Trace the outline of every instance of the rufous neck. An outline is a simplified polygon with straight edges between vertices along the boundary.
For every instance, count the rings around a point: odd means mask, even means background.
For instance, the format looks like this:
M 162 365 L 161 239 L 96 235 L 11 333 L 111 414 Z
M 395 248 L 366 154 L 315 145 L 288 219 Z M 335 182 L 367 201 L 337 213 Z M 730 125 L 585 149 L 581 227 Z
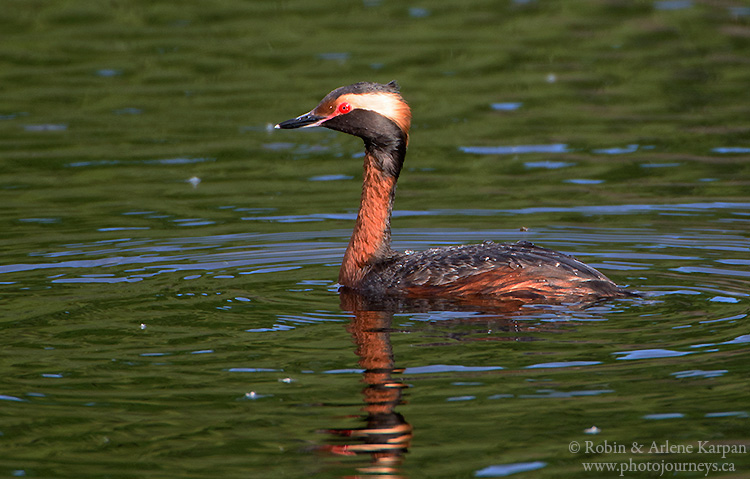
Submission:
M 385 172 L 380 167 L 383 163 L 382 152 L 374 151 L 368 148 L 365 152 L 362 196 L 354 230 L 345 254 L 339 274 L 339 284 L 356 289 L 369 270 L 371 265 L 378 260 L 386 258 L 392 254 L 390 246 L 390 220 L 394 200 L 397 177 Z

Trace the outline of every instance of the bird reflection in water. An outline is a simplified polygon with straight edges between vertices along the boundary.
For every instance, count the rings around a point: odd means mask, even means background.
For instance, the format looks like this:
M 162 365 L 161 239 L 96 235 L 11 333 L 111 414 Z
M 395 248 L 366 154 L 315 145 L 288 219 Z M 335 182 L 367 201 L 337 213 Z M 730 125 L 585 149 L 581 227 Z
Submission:
M 412 427 L 395 408 L 402 403 L 402 392 L 407 385 L 393 377 L 404 370 L 395 368 L 390 336 L 393 311 L 371 309 L 367 304 L 365 298 L 353 293 L 344 293 L 341 297 L 342 309 L 353 312 L 354 316 L 347 328 L 354 341 L 359 364 L 363 371 L 363 381 L 366 385 L 362 392 L 364 397 L 365 426 L 360 428 L 332 429 L 324 430 L 332 435 L 347 438 L 345 445 L 338 442 L 324 447 L 324 449 L 334 454 L 347 456 L 368 455 L 370 459 L 368 465 L 357 468 L 359 472 L 366 475 L 376 475 L 380 478 L 401 478 L 400 470 L 404 455 L 408 451 L 413 435 Z
M 464 318 L 443 322 L 455 326 L 459 324 L 471 324 L 473 333 L 482 333 L 477 336 L 448 333 L 449 341 L 517 341 L 532 340 L 523 333 L 555 327 L 554 323 L 540 327 L 535 321 L 526 326 L 519 318 L 526 317 L 534 311 L 523 307 L 523 302 L 511 301 L 493 301 L 473 303 L 449 303 L 441 299 L 433 300 L 409 300 L 402 298 L 364 296 L 348 288 L 339 289 L 342 310 L 353 312 L 353 317 L 347 328 L 355 344 L 359 367 L 363 368 L 362 378 L 366 385 L 362 392 L 364 399 L 364 427 L 326 429 L 322 431 L 331 435 L 328 444 L 316 449 L 340 456 L 359 456 L 368 458 L 367 464 L 356 467 L 361 477 L 372 475 L 381 478 L 402 478 L 401 465 L 413 439 L 413 428 L 396 409 L 403 403 L 403 390 L 408 387 L 397 377 L 404 370 L 396 367 L 390 336 L 394 313 L 407 312 L 447 311 L 466 312 Z M 488 335 L 489 330 L 501 334 Z M 481 315 L 473 316 L 481 310 Z

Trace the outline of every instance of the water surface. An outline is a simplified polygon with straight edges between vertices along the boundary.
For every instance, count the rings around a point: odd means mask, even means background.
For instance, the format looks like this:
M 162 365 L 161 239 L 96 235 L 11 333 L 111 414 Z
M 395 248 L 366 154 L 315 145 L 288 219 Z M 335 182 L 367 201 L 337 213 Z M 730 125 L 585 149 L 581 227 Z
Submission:
M 750 467 L 746 454 L 585 452 L 586 440 L 595 444 L 719 444 L 750 447 L 747 398 L 750 282 L 749 93 L 750 14 L 742 3 L 660 2 L 431 2 L 406 6 L 396 2 L 214 2 L 207 5 L 129 0 L 115 5 L 75 1 L 45 5 L 12 0 L 5 6 L 0 47 L 0 291 L 3 383 L 0 392 L 0 475 L 10 477 L 379 477 L 602 477 L 584 470 L 582 462 L 716 463 L 712 477 L 742 477 Z M 340 293 L 334 280 L 356 215 L 361 175 L 361 141 L 328 130 L 274 131 L 271 125 L 309 110 L 331 89 L 356 81 L 398 81 L 415 114 L 408 157 L 400 180 L 393 223 L 394 247 L 401 250 L 465 243 L 526 240 L 575 255 L 643 296 L 589 306 L 535 306 L 512 312 L 488 305 L 405 304 L 379 308 Z

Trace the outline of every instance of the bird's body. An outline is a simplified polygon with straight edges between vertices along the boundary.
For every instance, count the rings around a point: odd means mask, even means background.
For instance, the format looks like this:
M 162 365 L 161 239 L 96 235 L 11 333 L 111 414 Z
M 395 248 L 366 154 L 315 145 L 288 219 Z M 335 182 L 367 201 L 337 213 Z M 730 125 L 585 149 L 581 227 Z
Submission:
M 499 299 L 517 299 L 526 302 L 568 302 L 589 301 L 621 295 L 621 291 L 601 273 L 570 256 L 525 242 L 506 244 L 485 242 L 481 244 L 435 248 L 407 254 L 394 252 L 391 257 L 381 259 L 368 267 L 358 288 L 371 294 L 382 295 L 395 295 L 404 294 L 411 297 L 425 298 L 448 295 L 452 297 L 482 297 L 493 296 Z
M 525 242 L 502 244 L 487 242 L 481 244 L 430 249 L 415 253 L 402 253 L 392 250 L 390 244 L 390 220 L 395 194 L 396 183 L 404 161 L 411 119 L 410 109 L 399 93 L 396 83 L 383 84 L 363 82 L 333 90 L 310 112 L 275 126 L 282 129 L 320 126 L 361 137 L 365 145 L 363 188 L 359 211 L 352 236 L 344 256 L 339 275 L 339 283 L 346 288 L 368 295 L 389 296 L 466 298 L 476 297 L 520 300 L 525 303 L 589 302 L 605 298 L 621 297 L 628 294 L 599 272 L 570 256 Z

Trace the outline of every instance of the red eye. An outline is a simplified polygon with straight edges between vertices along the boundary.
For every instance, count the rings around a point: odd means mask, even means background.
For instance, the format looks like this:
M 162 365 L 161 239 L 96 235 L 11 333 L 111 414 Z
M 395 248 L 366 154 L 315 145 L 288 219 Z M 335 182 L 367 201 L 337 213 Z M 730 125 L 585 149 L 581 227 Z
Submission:
M 345 103 L 341 103 L 338 107 L 338 113 L 343 114 L 345 114 L 351 111 L 351 106 L 349 103 L 343 102 Z

